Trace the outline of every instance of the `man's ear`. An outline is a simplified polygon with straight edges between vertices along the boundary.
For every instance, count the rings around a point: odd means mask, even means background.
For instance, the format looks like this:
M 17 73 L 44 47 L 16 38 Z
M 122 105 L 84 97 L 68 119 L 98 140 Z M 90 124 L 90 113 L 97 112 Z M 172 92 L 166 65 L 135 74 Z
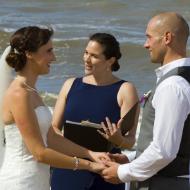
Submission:
M 164 39 L 165 37 L 165 42 L 167 46 L 170 42 L 171 44 L 171 42 L 173 38 L 173 34 L 170 32 L 166 32 L 165 35 Z

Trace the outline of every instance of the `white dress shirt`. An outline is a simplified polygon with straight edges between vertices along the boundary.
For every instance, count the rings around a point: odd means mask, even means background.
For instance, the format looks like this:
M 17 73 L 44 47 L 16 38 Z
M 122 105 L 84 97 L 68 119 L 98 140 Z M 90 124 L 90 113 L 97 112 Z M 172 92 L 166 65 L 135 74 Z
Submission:
M 130 163 L 126 164 L 120 165 L 117 172 L 119 179 L 124 182 L 128 182 L 133 180 L 140 181 L 145 180 L 156 174 L 160 170 L 170 163 L 171 161 L 175 159 L 178 152 L 182 136 L 183 129 L 185 120 L 190 112 L 190 86 L 188 82 L 182 77 L 178 76 L 170 76 L 159 84 L 156 90 L 152 101 L 152 105 L 155 110 L 155 119 L 153 129 L 153 139 L 149 146 L 145 150 L 139 157 Z M 156 68 L 157 82 L 158 82 L 160 78 L 173 69 L 177 67 L 184 66 L 190 66 L 190 58 L 184 58 L 169 63 L 157 69 Z

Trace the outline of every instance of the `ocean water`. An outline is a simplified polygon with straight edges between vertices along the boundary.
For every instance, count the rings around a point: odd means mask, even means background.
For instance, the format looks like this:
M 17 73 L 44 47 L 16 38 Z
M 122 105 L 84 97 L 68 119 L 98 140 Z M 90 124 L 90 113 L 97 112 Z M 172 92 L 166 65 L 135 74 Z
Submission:
M 148 20 L 154 15 L 163 11 L 175 11 L 183 15 L 190 25 L 190 0 L 158 0 L 156 1 L 150 0 L 82 0 L 78 1 L 74 0 L 35 0 L 31 1 L 23 0 L 1 0 L 0 13 L 0 54 L 7 45 L 10 35 L 16 30 L 21 27 L 29 25 L 50 26 L 55 30 L 54 40 L 53 38 L 55 52 L 57 59 L 51 66 L 51 71 L 48 75 L 40 77 L 37 86 L 49 103 L 53 105 L 57 95 L 63 83 L 67 78 L 75 76 L 82 76 L 84 68 L 82 59 L 84 51 L 89 35 L 96 32 L 107 32 L 113 34 L 117 38 L 120 43 L 122 54 L 120 61 L 121 69 L 114 74 L 124 79 L 133 82 L 137 89 L 140 97 L 145 92 L 149 90 L 154 83 L 155 79 L 154 69 L 159 66 L 150 63 L 148 52 L 143 47 L 145 39 L 145 31 Z M 188 53 L 190 49 L 190 42 L 188 42 Z

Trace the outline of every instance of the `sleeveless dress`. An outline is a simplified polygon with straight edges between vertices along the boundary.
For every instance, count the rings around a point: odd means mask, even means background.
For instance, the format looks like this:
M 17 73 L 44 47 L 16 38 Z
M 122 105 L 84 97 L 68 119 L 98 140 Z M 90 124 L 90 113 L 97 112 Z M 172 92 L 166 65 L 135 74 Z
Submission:
M 65 120 L 69 120 L 79 122 L 82 120 L 88 120 L 92 122 L 99 123 L 106 120 L 105 119 L 106 116 L 110 118 L 112 122 L 117 123 L 120 118 L 120 108 L 117 101 L 117 95 L 119 90 L 121 86 L 125 81 L 121 80 L 113 84 L 104 86 L 99 86 L 83 83 L 82 78 L 76 78 L 73 83 L 67 97 L 63 124 Z M 115 185 L 104 181 L 102 177 L 94 173 L 88 171 L 80 170 L 75 171 L 71 170 L 65 169 L 54 168 L 52 173 L 51 182 L 51 189 L 54 190 L 102 190 L 125 190 L 125 185 L 123 184 Z M 118 153 L 120 150 L 117 150 Z
M 0 169 L 0 189 L 3 190 L 49 190 L 50 188 L 49 181 L 50 177 L 49 166 L 45 164 L 37 162 L 28 150 L 26 146 L 23 141 L 22 137 L 18 129 L 15 124 L 11 124 L 4 127 L 5 139 L 5 147 L 4 160 Z M 35 110 L 39 125 L 42 137 L 45 144 L 46 145 L 47 140 L 46 136 L 51 123 L 51 118 L 52 118 L 51 114 L 49 110 L 46 106 L 38 106 Z

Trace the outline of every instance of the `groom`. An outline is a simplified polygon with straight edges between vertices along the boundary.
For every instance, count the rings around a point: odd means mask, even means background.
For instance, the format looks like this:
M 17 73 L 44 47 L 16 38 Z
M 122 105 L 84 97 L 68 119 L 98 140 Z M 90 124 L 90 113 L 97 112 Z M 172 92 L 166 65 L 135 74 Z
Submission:
M 137 145 L 137 158 L 130 163 L 120 164 L 113 162 L 106 162 L 108 168 L 102 171 L 102 175 L 107 182 L 117 183 L 134 181 L 138 181 L 135 185 L 135 189 L 143 189 L 143 190 L 151 188 L 151 190 L 167 190 L 171 188 L 174 190 L 186 190 L 190 188 L 188 179 L 189 175 L 190 145 L 190 62 L 190 58 L 186 58 L 186 47 L 189 34 L 189 26 L 182 16 L 173 12 L 166 12 L 157 15 L 152 18 L 147 25 L 146 34 L 147 39 L 144 46 L 149 51 L 152 64 L 153 63 L 161 63 L 161 67 L 156 70 L 157 82 L 145 104 L 141 129 Z M 117 162 L 122 156 L 113 156 Z

